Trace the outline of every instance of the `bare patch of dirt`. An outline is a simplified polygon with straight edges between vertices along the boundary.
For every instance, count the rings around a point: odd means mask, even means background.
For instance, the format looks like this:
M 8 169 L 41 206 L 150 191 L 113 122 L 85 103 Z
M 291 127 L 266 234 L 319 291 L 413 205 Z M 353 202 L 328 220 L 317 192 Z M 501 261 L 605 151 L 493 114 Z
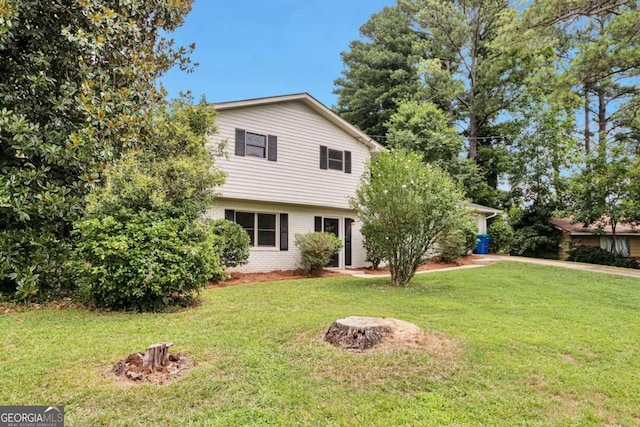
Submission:
M 417 272 L 443 269 L 463 266 L 468 265 L 472 265 L 474 260 L 481 258 L 477 255 L 466 255 L 453 262 L 444 262 L 438 257 L 432 258 L 429 262 L 418 267 Z M 361 269 L 354 269 L 354 271 L 360 271 L 366 274 L 382 274 L 389 273 L 389 267 L 380 267 L 374 270 L 369 268 Z
M 561 359 L 566 362 L 574 365 L 577 364 L 577 361 L 572 355 L 568 354 L 561 354 Z
M 140 353 L 133 353 L 119 361 L 112 367 L 111 374 L 115 377 L 117 381 L 132 384 L 151 383 L 161 385 L 169 383 L 182 375 L 191 368 L 197 365 L 197 363 L 189 360 L 185 354 L 178 353 L 169 355 L 167 364 L 163 367 L 162 371 L 152 372 L 146 372 L 142 369 L 143 363 L 143 355 Z
M 314 277 L 297 270 L 275 270 L 275 271 L 259 273 L 246 273 L 232 272 L 231 277 L 223 281 L 209 282 L 207 288 L 217 288 L 259 282 L 264 282 L 309 278 Z M 325 269 L 320 277 L 331 277 L 348 276 L 350 275 L 335 271 Z

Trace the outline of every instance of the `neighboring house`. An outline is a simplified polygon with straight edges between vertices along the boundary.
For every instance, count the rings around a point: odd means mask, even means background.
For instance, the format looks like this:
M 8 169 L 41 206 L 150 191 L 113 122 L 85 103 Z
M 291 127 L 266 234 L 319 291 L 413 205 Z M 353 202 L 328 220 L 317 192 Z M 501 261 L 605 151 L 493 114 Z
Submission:
M 344 247 L 330 263 L 331 267 L 364 267 L 366 256 L 354 211 L 349 207 L 348 198 L 354 195 L 368 159 L 384 148 L 368 136 L 341 118 L 307 93 L 220 103 L 215 104 L 218 133 L 214 139 L 214 145 L 226 139 L 228 156 L 219 158 L 216 165 L 228 174 L 226 182 L 221 189 L 221 193 L 209 215 L 214 218 L 225 218 L 241 224 L 250 235 L 252 247 L 248 264 L 238 270 L 253 272 L 294 269 L 298 267 L 299 253 L 294 243 L 295 235 L 316 231 L 331 232 L 343 241 Z
M 219 158 L 216 165 L 228 175 L 220 196 L 207 215 L 213 218 L 225 218 L 242 225 L 249 234 L 252 245 L 248 264 L 236 270 L 251 272 L 294 269 L 298 267 L 299 252 L 294 243 L 295 235 L 316 231 L 332 232 L 343 242 L 344 248 L 331 260 L 330 267 L 345 268 L 367 267 L 365 251 L 359 225 L 355 220 L 355 212 L 349 207 L 349 198 L 354 196 L 368 160 L 384 148 L 365 134 L 341 118 L 307 93 L 297 94 L 219 103 L 215 103 L 217 134 L 211 142 L 214 146 L 227 142 L 227 155 Z M 472 203 L 471 208 L 477 212 L 477 221 L 480 233 L 486 233 L 486 219 L 494 216 L 501 211 Z
M 586 226 L 582 223 L 572 223 L 572 218 L 555 218 L 550 221 L 562 234 L 559 251 L 560 259 L 566 259 L 570 250 L 579 246 L 591 246 L 600 247 L 611 251 L 613 243 L 612 230 L 610 226 L 600 229 L 594 225 L 590 226 Z M 640 256 L 640 229 L 634 227 L 629 225 L 618 225 L 616 228 L 616 238 L 617 252 L 623 256 L 636 258 Z
M 478 234 L 487 234 L 487 220 L 493 218 L 503 211 L 474 203 L 469 203 L 468 206 L 470 208 L 476 213 L 476 223 L 478 227 Z

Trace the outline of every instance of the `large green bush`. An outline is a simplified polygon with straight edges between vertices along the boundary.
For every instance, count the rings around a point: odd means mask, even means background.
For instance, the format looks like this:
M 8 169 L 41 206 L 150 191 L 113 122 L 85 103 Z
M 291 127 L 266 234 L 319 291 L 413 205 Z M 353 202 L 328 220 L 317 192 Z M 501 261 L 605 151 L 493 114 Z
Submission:
M 156 132 L 145 151 L 127 154 L 121 161 L 105 170 L 105 184 L 88 196 L 85 217 L 74 224 L 74 231 L 78 244 L 75 254 L 79 275 L 78 282 L 97 306 L 129 310 L 161 310 L 178 301 L 191 298 L 206 285 L 208 278 L 223 275 L 220 257 L 222 240 L 216 237 L 200 219 L 213 199 L 214 188 L 224 181 L 224 175 L 217 171 L 205 147 L 206 135 L 213 131 L 214 111 L 206 105 L 195 106 L 178 103 L 156 117 Z
M 250 253 L 250 239 L 248 234 L 244 228 L 237 223 L 223 219 L 207 221 L 208 226 L 213 234 L 220 237 L 221 241 L 221 248 L 220 255 L 222 263 L 224 267 L 234 267 L 246 264 L 248 261 Z
M 80 275 L 79 284 L 97 306 L 121 310 L 146 311 L 159 311 L 176 304 L 187 302 L 197 294 L 211 276 L 222 273 L 219 251 L 220 242 L 201 224 L 185 218 L 167 218 L 147 212 L 142 212 L 127 219 L 109 216 L 92 217 L 76 223 L 76 231 L 81 235 L 76 253 L 81 261 L 78 265 Z
M 636 260 L 624 257 L 620 255 L 612 253 L 600 247 L 585 246 L 581 246 L 569 252 L 567 261 L 580 262 L 594 264 L 613 266 L 638 269 L 640 266 Z
M 343 246 L 343 242 L 334 235 L 330 233 L 312 232 L 313 233 L 299 234 L 295 234 L 295 245 L 300 249 L 300 265 L 302 269 L 312 275 L 319 276 L 324 268 L 329 262 L 331 256 L 337 254 Z
M 490 252 L 500 254 L 509 254 L 510 252 L 512 242 L 514 238 L 514 233 L 513 229 L 506 220 L 497 216 L 489 226 L 487 231 L 491 238 L 490 243 Z

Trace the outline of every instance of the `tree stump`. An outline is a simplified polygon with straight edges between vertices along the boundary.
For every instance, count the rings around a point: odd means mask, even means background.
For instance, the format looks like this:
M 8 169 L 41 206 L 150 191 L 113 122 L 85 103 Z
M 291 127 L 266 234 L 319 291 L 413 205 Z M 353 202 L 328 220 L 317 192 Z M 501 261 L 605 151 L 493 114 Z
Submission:
M 352 316 L 336 320 L 330 327 L 325 335 L 325 340 L 333 345 L 360 351 L 371 348 L 380 343 L 388 336 L 394 334 L 394 322 L 390 319 L 362 316 Z
M 158 372 L 163 371 L 164 367 L 168 365 L 169 359 L 168 348 L 172 346 L 172 343 L 158 343 L 148 347 L 142 359 L 142 372 L 147 373 Z

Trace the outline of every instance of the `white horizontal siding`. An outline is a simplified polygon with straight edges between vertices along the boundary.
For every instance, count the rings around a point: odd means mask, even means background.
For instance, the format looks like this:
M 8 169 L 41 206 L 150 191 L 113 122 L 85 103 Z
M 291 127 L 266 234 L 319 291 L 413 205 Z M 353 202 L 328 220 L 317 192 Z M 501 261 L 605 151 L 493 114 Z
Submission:
M 280 233 L 279 215 L 277 215 L 276 248 L 253 247 L 250 251 L 249 264 L 233 269 L 233 271 L 246 272 L 262 272 L 278 270 L 291 270 L 299 268 L 299 261 L 300 253 L 294 243 L 296 234 L 302 234 L 314 231 L 314 217 L 319 216 L 339 219 L 339 237 L 344 243 L 344 218 L 355 218 L 354 211 L 331 208 L 318 208 L 301 206 L 279 205 L 267 203 L 218 199 L 212 209 L 208 211 L 207 216 L 215 219 L 224 218 L 224 209 L 232 209 L 236 211 L 279 214 L 284 213 L 288 214 L 288 251 L 280 251 Z M 359 230 L 359 225 L 356 221 L 352 226 L 352 268 L 366 267 L 366 253 L 362 245 L 363 238 Z M 344 249 L 339 254 L 339 268 L 345 268 Z
M 217 117 L 218 134 L 211 140 L 214 145 L 226 139 L 228 157 L 218 159 L 218 166 L 229 175 L 221 190 L 223 197 L 229 198 L 349 209 L 348 198 L 354 195 L 370 155 L 369 148 L 352 137 L 299 101 L 248 107 L 219 111 Z M 249 156 L 242 157 L 234 154 L 235 128 L 266 135 L 274 135 L 278 137 L 277 162 L 267 160 Z M 320 170 L 319 165 L 319 149 L 320 145 L 352 153 L 352 174 L 334 170 Z

